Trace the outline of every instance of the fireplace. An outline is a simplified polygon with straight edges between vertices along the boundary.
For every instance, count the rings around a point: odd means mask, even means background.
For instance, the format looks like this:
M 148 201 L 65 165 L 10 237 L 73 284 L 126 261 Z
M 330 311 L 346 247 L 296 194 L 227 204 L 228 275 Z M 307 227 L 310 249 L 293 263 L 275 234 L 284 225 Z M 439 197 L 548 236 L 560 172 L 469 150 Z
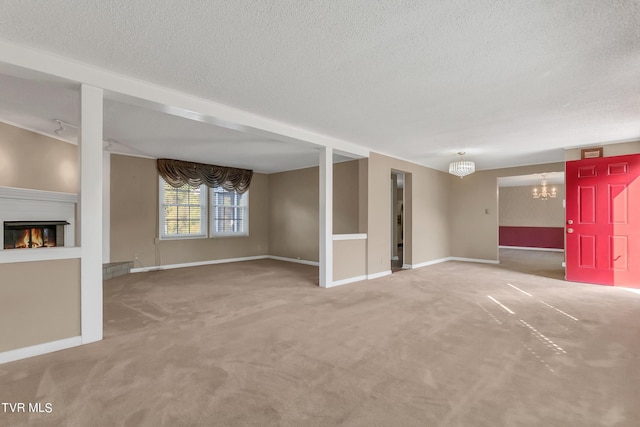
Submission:
M 64 246 L 65 238 L 64 234 L 66 225 L 70 223 L 62 220 L 53 220 L 51 221 L 4 221 L 4 249 L 43 248 Z

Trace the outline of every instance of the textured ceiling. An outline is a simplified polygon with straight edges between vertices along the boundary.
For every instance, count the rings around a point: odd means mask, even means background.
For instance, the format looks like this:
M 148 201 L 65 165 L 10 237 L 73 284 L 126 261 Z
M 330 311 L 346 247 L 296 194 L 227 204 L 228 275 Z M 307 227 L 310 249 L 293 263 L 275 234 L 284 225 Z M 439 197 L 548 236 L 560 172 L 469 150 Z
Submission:
M 640 1 L 567 0 L 558 2 L 505 0 L 451 1 L 383 1 L 357 0 L 346 2 L 312 1 L 307 2 L 235 0 L 184 3 L 167 0 L 132 2 L 127 0 L 67 1 L 4 0 L 0 8 L 0 39 L 43 50 L 228 105 L 443 170 L 460 150 L 481 169 L 564 160 L 563 148 L 640 139 Z

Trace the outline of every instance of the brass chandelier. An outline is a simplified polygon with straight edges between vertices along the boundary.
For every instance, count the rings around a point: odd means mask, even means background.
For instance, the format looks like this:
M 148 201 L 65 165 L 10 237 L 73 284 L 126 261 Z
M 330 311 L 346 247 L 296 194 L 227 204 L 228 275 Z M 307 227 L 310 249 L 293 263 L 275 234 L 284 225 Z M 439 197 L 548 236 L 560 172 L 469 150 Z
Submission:
M 533 189 L 532 195 L 534 199 L 548 200 L 550 198 L 556 198 L 557 194 L 555 186 L 549 191 L 548 187 L 548 183 L 546 178 L 546 174 L 542 174 L 541 188 L 539 191 L 537 187 Z

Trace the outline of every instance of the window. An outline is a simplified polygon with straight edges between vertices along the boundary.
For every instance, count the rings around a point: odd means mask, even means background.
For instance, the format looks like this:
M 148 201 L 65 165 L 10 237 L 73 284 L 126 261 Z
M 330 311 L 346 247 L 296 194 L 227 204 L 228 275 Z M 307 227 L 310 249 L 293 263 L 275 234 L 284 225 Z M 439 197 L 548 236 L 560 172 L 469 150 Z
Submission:
M 248 203 L 249 191 L 241 194 L 218 187 L 208 190 L 205 185 L 195 188 L 186 185 L 175 189 L 159 177 L 160 221 L 160 239 L 185 238 L 195 238 L 233 236 L 247 236 L 249 231 L 248 216 Z
M 206 225 L 206 188 L 204 185 L 196 188 L 185 185 L 179 188 L 175 188 L 166 183 L 161 177 L 160 180 L 160 238 L 206 237 L 207 233 Z
M 225 190 L 221 187 L 210 189 L 210 237 L 219 236 L 248 235 L 248 191 L 242 194 L 232 191 Z

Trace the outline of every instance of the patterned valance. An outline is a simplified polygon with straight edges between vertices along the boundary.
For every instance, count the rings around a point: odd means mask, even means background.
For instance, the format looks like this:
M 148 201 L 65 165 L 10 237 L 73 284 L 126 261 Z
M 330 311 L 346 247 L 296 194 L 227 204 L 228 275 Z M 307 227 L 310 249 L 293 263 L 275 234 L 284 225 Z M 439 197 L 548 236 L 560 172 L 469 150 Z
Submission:
M 242 193 L 246 192 L 249 188 L 253 174 L 253 170 L 226 167 L 169 159 L 157 159 L 157 165 L 158 171 L 161 177 L 170 185 L 175 188 L 179 188 L 186 184 L 195 187 L 204 184 L 210 187 L 222 187 L 226 190 Z

